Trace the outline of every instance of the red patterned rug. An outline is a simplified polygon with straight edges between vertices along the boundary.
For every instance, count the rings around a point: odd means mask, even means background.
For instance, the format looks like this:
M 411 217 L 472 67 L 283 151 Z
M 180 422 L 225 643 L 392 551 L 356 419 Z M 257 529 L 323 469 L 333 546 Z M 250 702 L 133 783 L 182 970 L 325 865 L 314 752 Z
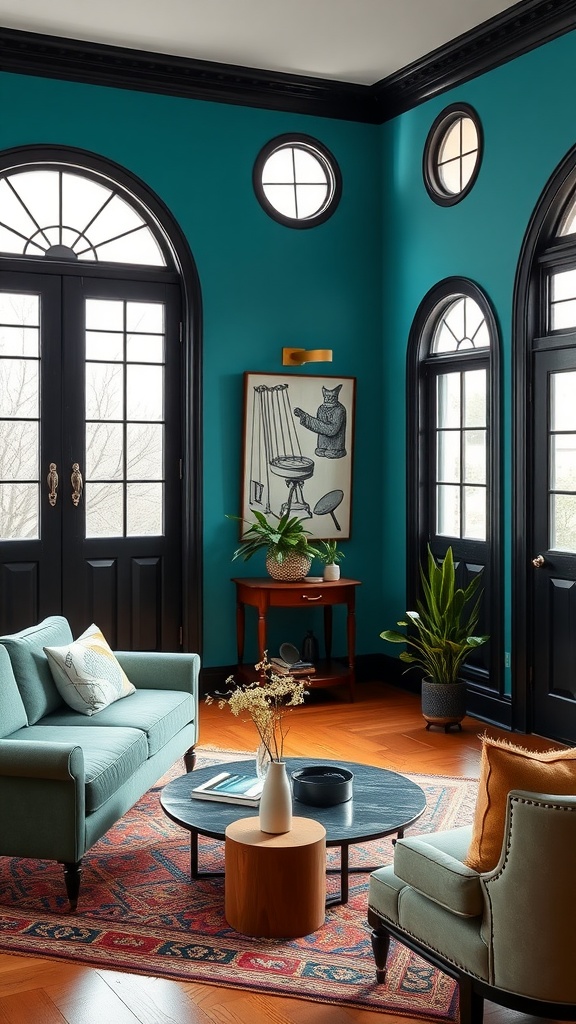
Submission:
M 109 969 L 298 997 L 321 1002 L 364 1007 L 385 1012 L 450 1021 L 457 1020 L 457 992 L 454 982 L 401 945 L 392 944 L 386 985 L 376 985 L 367 914 L 368 874 L 351 874 L 349 904 L 328 908 L 325 925 L 313 934 L 291 941 L 252 939 L 236 933 L 224 919 L 224 883 L 221 877 L 191 881 L 189 834 L 166 818 L 159 805 L 159 791 L 169 778 L 182 773 L 179 764 L 101 839 L 84 858 L 79 908 L 73 915 L 68 912 L 61 866 L 51 862 L 0 857 L 0 949 L 6 952 L 64 959 Z M 477 785 L 475 781 L 423 775 L 411 775 L 427 794 L 427 810 L 408 834 L 451 827 L 471 821 Z M 350 850 L 351 864 L 387 864 L 392 858 L 391 840 L 379 840 Z M 223 843 L 201 838 L 200 854 L 202 869 L 219 871 L 223 866 Z M 201 749 L 199 766 L 239 757 Z

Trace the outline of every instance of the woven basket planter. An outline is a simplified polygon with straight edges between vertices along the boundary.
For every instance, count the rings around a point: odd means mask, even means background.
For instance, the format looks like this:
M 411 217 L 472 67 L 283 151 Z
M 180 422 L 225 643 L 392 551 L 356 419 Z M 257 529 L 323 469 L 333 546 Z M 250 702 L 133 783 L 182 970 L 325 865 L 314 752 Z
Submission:
M 266 569 L 270 576 L 274 579 L 285 582 L 292 582 L 299 581 L 305 578 L 309 571 L 312 561 L 311 557 L 295 551 L 287 553 L 282 563 L 277 562 L 270 554 L 266 558 Z

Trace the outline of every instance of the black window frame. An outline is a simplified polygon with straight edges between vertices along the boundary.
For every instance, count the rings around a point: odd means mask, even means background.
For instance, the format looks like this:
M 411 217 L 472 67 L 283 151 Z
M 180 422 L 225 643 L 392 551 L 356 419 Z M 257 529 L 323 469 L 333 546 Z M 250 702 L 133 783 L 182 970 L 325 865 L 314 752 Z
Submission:
M 438 205 L 445 207 L 453 206 L 460 202 L 468 195 L 475 184 L 479 174 L 483 158 L 484 144 L 482 125 L 478 114 L 474 108 L 465 103 L 454 103 L 447 107 L 437 116 L 430 129 L 424 146 L 422 167 L 424 183 L 429 196 Z M 449 193 L 443 186 L 440 178 L 438 166 L 438 154 L 443 141 L 447 133 L 457 120 L 465 117 L 473 120 L 477 133 L 478 143 L 477 158 L 473 173 L 464 188 L 458 193 Z
M 337 160 L 327 147 L 316 138 L 303 133 L 285 133 L 272 139 L 261 148 L 254 165 L 252 177 L 254 192 L 262 208 L 272 219 L 285 226 L 299 230 L 312 228 L 324 223 L 335 213 L 342 195 L 342 176 Z M 265 195 L 262 179 L 263 170 L 267 161 L 272 154 L 284 148 L 300 148 L 312 153 L 327 171 L 328 179 L 332 187 L 324 204 L 318 212 L 306 218 L 292 218 L 278 211 Z

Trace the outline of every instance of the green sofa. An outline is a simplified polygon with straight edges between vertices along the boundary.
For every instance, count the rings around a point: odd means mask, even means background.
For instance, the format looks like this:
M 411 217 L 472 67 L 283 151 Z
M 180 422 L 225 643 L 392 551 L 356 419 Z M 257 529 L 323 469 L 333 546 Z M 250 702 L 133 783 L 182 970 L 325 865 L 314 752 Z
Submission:
M 0 639 L 0 855 L 57 860 L 64 865 L 65 885 L 71 909 L 77 908 L 82 856 L 182 755 L 187 770 L 192 770 L 198 731 L 198 682 L 200 663 L 198 654 L 125 652 L 114 654 L 137 691 L 90 716 L 74 711 L 63 701 L 53 679 L 43 647 L 68 645 L 73 639 L 67 619 L 53 615 L 37 625 Z

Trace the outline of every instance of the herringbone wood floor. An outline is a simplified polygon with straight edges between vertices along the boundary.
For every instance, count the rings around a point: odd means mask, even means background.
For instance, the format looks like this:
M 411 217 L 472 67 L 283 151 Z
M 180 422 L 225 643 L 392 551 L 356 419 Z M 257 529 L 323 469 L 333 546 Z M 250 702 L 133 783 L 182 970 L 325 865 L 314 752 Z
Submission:
M 286 998 L 256 995 L 205 985 L 181 983 L 35 958 L 0 955 L 0 1024 L 103 1024 L 107 1021 L 124 1024 L 313 1024 L 411 1024 L 407 1019 Z M 381 684 L 359 684 L 355 704 L 349 704 L 344 690 L 317 692 L 291 715 L 286 753 L 296 756 L 313 756 L 357 761 L 408 772 L 478 777 L 480 734 L 510 735 L 472 719 L 465 719 L 462 732 L 426 731 L 419 710 L 419 697 Z M 226 709 L 202 705 L 200 743 L 227 749 L 253 751 L 256 745 L 253 725 L 236 720 Z M 485 1024 L 530 1024 L 531 1018 L 488 1004 L 485 1010 Z M 537 737 L 522 737 L 522 744 L 544 750 L 554 744 Z

